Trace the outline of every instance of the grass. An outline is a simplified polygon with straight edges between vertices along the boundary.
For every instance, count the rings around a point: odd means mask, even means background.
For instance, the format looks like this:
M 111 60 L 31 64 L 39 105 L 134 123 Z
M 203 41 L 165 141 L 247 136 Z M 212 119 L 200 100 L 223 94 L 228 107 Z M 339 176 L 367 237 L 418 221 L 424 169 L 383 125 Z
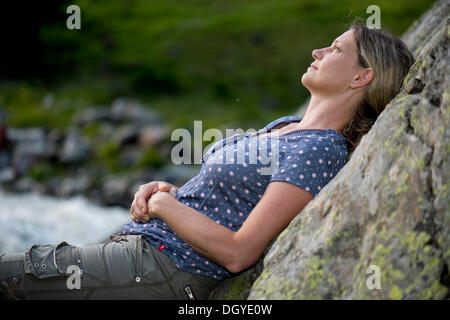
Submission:
M 259 128 L 278 117 L 295 112 L 310 94 L 300 83 L 301 76 L 313 59 L 310 52 L 314 49 L 327 46 L 342 33 L 356 16 L 367 18 L 366 8 L 373 4 L 380 6 L 382 25 L 400 35 L 432 4 L 432 0 L 371 1 L 293 0 L 278 1 L 272 0 L 224 1 L 156 1 L 140 0 L 120 2 L 79 0 L 72 3 L 80 6 L 82 13 L 82 29 L 78 32 L 70 32 L 61 27 L 61 21 L 42 25 L 39 34 L 45 53 L 43 63 L 49 71 L 45 76 L 50 82 L 28 79 L 0 83 L 0 108 L 7 111 L 9 125 L 19 127 L 40 126 L 65 130 L 71 123 L 72 117 L 83 108 L 99 105 L 109 105 L 118 97 L 137 98 L 146 105 L 159 111 L 170 130 L 178 128 L 192 128 L 194 120 L 203 120 L 203 130 L 210 128 Z M 99 160 L 112 169 L 120 170 L 114 160 L 105 160 L 109 155 L 117 155 L 118 151 L 107 145 L 100 150 Z M 94 126 L 85 128 L 84 135 L 93 139 L 98 129 Z M 141 163 L 156 161 L 152 155 L 143 156 Z M 64 26 L 66 14 L 62 4 L 61 11 Z

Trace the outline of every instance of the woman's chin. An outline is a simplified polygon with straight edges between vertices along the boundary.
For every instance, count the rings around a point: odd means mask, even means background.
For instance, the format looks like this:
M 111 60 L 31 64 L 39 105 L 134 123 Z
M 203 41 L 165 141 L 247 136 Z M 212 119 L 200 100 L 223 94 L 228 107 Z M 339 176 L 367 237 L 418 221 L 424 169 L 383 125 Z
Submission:
M 301 83 L 307 88 L 308 88 L 308 83 L 311 83 L 310 74 L 307 72 L 306 72 L 302 75 L 301 79 Z

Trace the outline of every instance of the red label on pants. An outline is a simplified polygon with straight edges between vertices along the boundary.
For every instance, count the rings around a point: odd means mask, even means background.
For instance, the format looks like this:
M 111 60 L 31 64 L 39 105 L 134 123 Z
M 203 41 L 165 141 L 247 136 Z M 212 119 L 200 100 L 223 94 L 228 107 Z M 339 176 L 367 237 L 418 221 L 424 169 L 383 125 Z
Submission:
M 163 244 L 161 244 L 158 248 L 159 251 L 161 251 L 165 249 L 167 247 Z

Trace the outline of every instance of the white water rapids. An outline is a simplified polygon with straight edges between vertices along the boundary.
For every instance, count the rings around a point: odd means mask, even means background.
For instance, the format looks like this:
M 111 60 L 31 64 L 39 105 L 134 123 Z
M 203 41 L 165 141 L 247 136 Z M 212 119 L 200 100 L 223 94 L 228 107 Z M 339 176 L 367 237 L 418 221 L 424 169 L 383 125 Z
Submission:
M 23 252 L 33 244 L 56 244 L 64 240 L 72 245 L 81 246 L 98 243 L 108 238 L 109 234 L 115 233 L 119 230 L 121 225 L 131 221 L 128 210 L 120 207 L 102 207 L 91 202 L 82 196 L 78 196 L 68 199 L 61 199 L 35 193 L 16 194 L 0 191 L 0 253 L 12 253 Z

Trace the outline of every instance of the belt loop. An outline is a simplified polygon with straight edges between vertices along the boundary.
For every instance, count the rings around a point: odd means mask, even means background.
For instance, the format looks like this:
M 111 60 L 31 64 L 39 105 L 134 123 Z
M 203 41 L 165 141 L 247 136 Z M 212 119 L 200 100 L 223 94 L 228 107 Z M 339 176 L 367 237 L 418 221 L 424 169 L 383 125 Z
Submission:
M 63 275 L 67 275 L 66 270 L 62 267 L 58 266 L 56 258 L 56 253 L 57 249 L 66 245 L 68 245 L 68 243 L 64 241 L 58 244 L 54 247 L 53 254 L 53 261 L 55 269 L 61 274 Z
M 110 235 L 109 239 L 115 242 L 126 241 L 128 241 L 126 235 L 122 235 L 118 234 L 116 235 Z

